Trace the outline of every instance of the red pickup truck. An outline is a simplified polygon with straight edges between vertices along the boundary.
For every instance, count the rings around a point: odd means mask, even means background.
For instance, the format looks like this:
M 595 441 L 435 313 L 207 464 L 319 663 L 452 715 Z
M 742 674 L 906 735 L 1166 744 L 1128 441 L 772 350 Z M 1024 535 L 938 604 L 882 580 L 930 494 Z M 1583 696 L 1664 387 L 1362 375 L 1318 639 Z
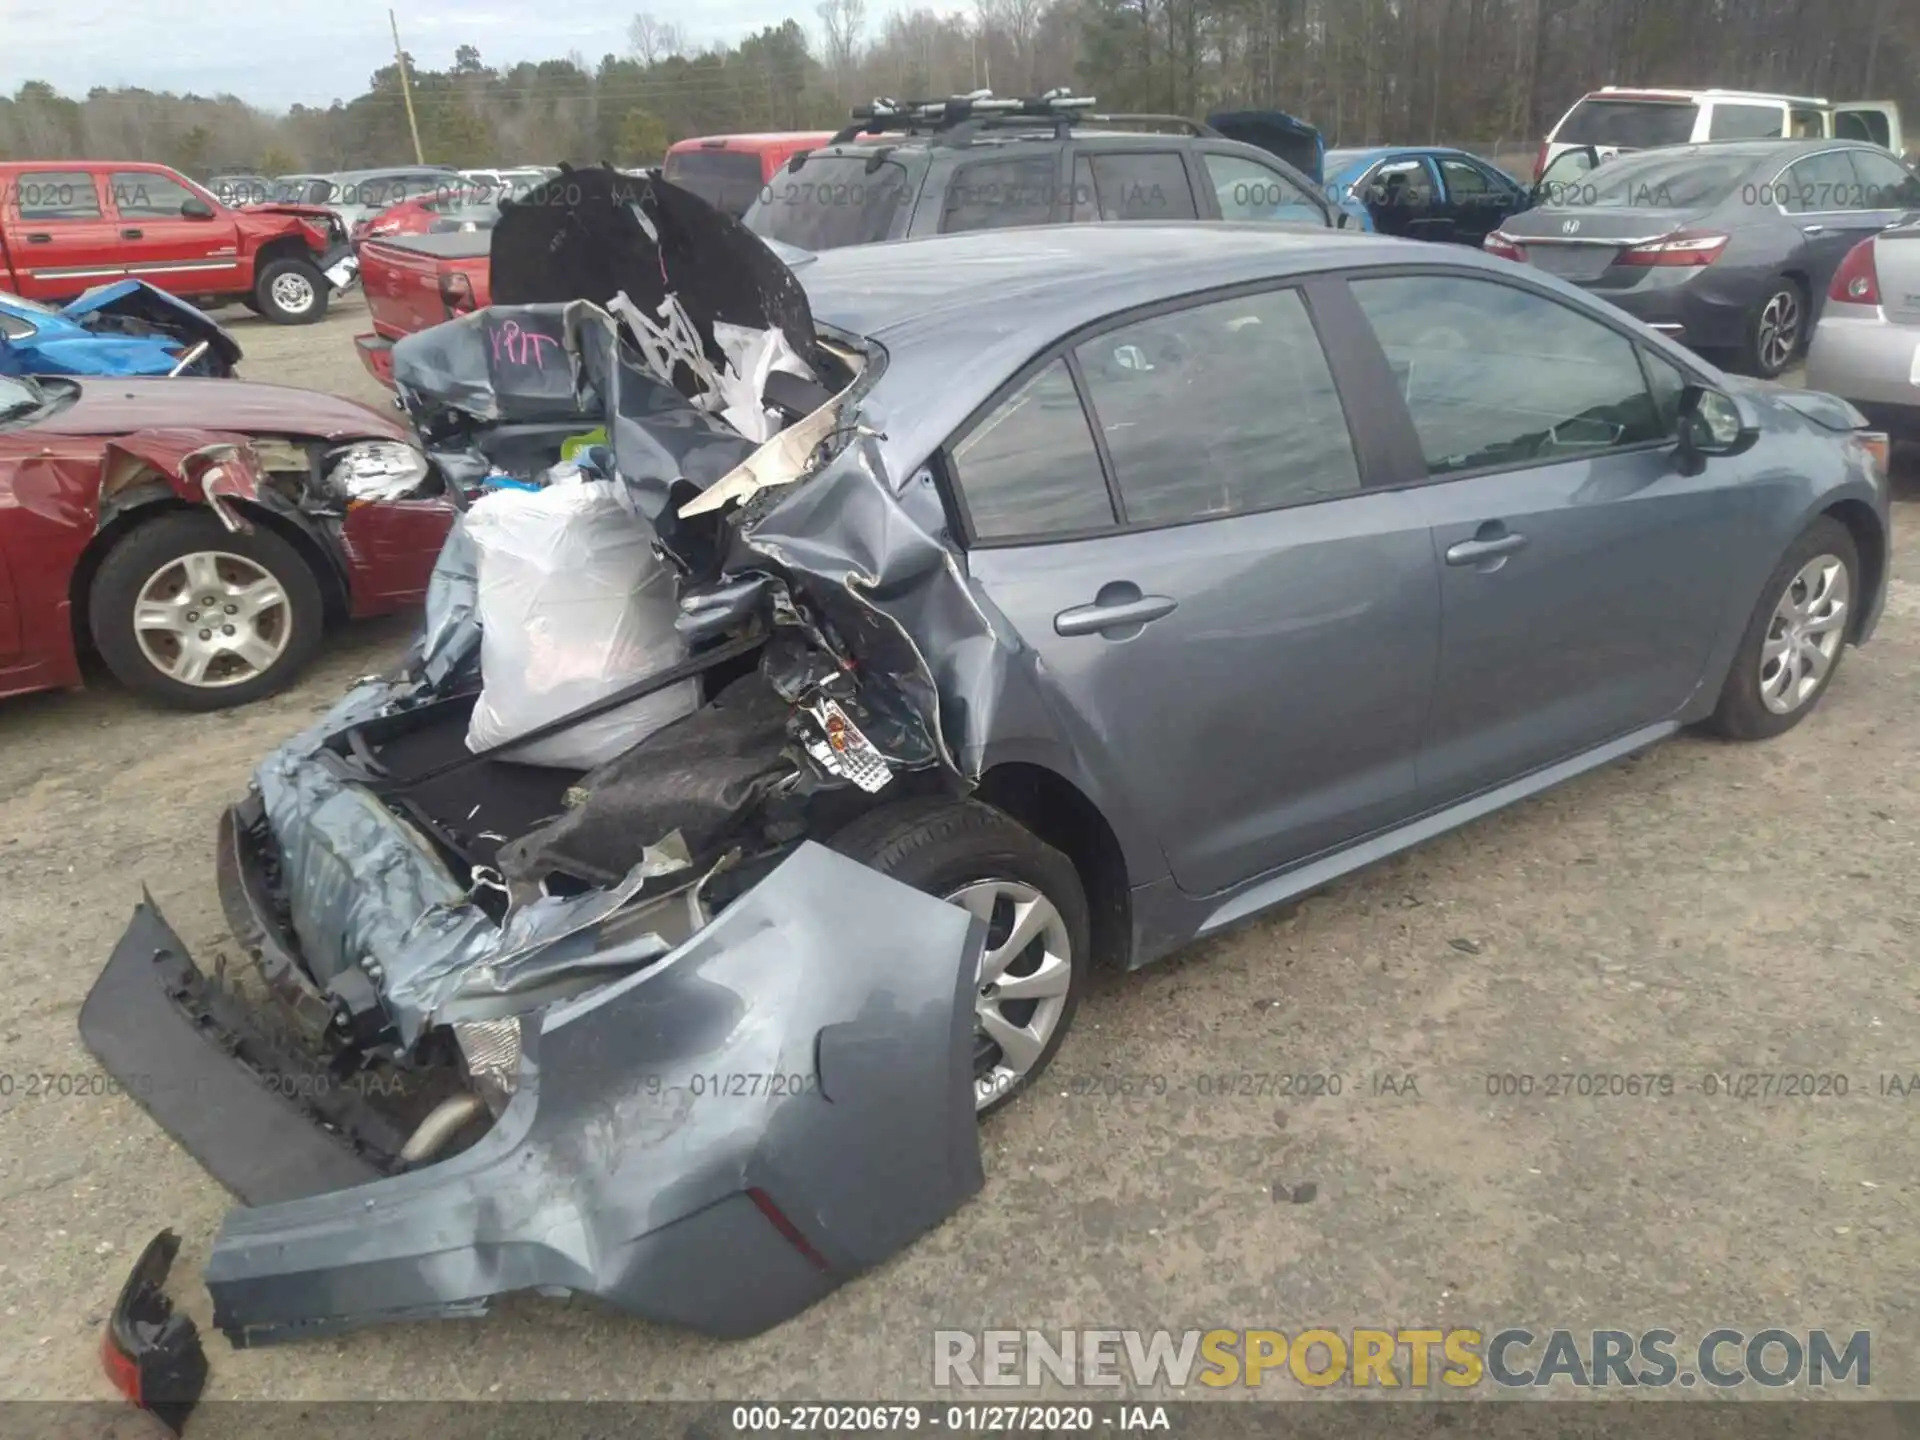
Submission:
M 33 161 L 0 163 L 0 289 L 34 300 L 64 302 L 99 284 L 132 277 L 204 306 L 238 300 L 277 324 L 306 324 L 322 319 L 333 291 L 350 278 L 351 254 L 341 222 L 323 207 L 267 204 L 234 209 L 167 166 L 135 162 Z
M 390 236 L 362 241 L 358 249 L 362 286 L 368 305 L 374 333 L 357 335 L 354 342 L 368 371 L 383 384 L 392 385 L 391 349 L 394 340 L 489 304 L 490 231 L 458 231 L 434 234 Z

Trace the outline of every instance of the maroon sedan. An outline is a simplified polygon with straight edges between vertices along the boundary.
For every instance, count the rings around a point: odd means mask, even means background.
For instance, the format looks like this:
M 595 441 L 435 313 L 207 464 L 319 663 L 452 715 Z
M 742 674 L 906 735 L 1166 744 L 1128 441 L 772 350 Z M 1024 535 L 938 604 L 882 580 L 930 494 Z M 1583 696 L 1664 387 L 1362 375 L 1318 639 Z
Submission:
M 162 703 L 206 711 L 247 702 L 288 685 L 313 654 L 329 621 L 381 614 L 420 600 L 456 507 L 402 421 L 332 395 L 234 380 L 26 378 L 0 374 L 0 696 L 80 684 L 79 651 L 90 645 L 120 681 Z

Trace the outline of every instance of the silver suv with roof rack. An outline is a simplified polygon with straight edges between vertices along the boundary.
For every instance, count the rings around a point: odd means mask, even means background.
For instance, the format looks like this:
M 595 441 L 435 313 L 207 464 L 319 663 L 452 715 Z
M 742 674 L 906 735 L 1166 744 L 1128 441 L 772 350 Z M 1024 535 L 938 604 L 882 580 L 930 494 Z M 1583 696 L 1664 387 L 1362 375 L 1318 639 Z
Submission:
M 810 251 L 902 238 L 986 229 L 1110 220 L 1229 220 L 1361 229 L 1364 221 L 1322 193 L 1323 139 L 1314 127 L 1275 110 L 1211 115 L 1205 124 L 1174 115 L 1098 113 L 1096 98 L 1055 90 L 1034 98 L 995 97 L 989 91 L 933 100 L 880 100 L 853 110 L 851 122 L 824 145 L 797 156 L 778 171 L 743 218 L 747 227 L 768 240 Z

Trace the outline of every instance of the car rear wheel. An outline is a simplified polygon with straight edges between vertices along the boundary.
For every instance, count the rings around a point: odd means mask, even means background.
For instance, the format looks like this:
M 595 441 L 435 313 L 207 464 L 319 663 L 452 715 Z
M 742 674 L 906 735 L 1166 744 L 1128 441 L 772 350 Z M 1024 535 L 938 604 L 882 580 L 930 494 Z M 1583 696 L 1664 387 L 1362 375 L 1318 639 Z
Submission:
M 1810 713 L 1832 680 L 1841 660 L 1859 596 L 1859 559 L 1853 537 L 1840 522 L 1824 516 L 1809 527 L 1789 549 L 1769 579 L 1737 651 L 1710 724 L 1718 732 L 1732 739 L 1755 740 L 1781 735 Z
M 1788 277 L 1781 277 L 1771 283 L 1764 298 L 1750 316 L 1747 337 L 1741 356 L 1742 367 L 1748 374 L 1767 379 L 1775 378 L 1792 364 L 1804 346 L 1808 330 L 1808 308 L 1805 292 L 1798 282 Z
M 1072 861 L 1002 812 L 979 802 L 922 798 L 885 805 L 856 819 L 827 842 L 835 849 L 913 887 L 967 909 L 986 923 L 987 935 L 975 995 L 975 1102 L 981 1116 L 998 1109 L 1030 1085 L 1052 1060 L 1066 1036 L 1086 984 L 1091 924 L 1084 891 Z
M 288 256 L 271 260 L 259 270 L 254 290 L 254 299 L 261 314 L 272 323 L 291 325 L 315 323 L 326 314 L 331 287 L 322 272 L 308 259 Z
M 257 525 L 251 533 L 230 533 L 209 510 L 169 512 L 136 527 L 107 552 L 90 590 L 89 621 L 96 646 L 113 675 L 130 688 L 175 708 L 204 711 L 244 704 L 282 689 L 294 679 L 319 646 L 324 620 L 321 590 L 307 563 L 287 541 Z

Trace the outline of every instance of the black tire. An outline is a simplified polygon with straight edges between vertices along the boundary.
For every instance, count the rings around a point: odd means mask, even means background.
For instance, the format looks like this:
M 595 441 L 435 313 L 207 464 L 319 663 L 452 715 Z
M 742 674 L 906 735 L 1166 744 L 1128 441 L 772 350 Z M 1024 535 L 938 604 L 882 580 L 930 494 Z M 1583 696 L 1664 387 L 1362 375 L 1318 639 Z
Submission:
M 855 819 L 826 842 L 834 849 L 926 893 L 944 898 L 980 881 L 1009 881 L 1032 888 L 1050 901 L 1066 928 L 1070 974 L 1062 1010 L 1042 1051 L 1026 1072 L 979 1108 L 982 1116 L 1000 1109 L 1033 1083 L 1051 1062 L 1069 1030 L 1087 982 L 1091 939 L 1089 910 L 1081 881 L 1072 861 L 1004 813 L 980 802 L 924 797 L 884 805 Z M 1027 974 L 1039 964 L 1039 956 L 1031 949 L 1011 962 L 1009 975 Z M 1033 1012 L 1017 1013 L 1013 1007 L 1036 1007 L 1040 1001 L 1006 1001 L 1004 1012 L 1015 1024 L 1025 1025 Z M 988 1069 L 998 1048 L 983 1041 L 978 1060 Z M 1003 937 L 1010 920 L 994 920 L 988 947 Z
M 1793 277 L 1781 276 L 1768 283 L 1764 296 L 1749 314 L 1745 336 L 1738 357 L 1738 369 L 1745 374 L 1771 380 L 1785 371 L 1804 353 L 1811 331 L 1811 316 L 1806 288 Z M 1770 319 L 1780 306 L 1789 307 L 1793 318 L 1793 335 L 1784 355 L 1769 352 L 1768 337 L 1771 328 Z
M 259 313 L 271 323 L 286 325 L 312 324 L 325 317 L 332 287 L 317 266 L 305 258 L 284 256 L 269 261 L 257 272 L 253 298 Z M 274 293 L 275 282 L 283 278 L 304 280 L 312 300 L 303 308 L 296 308 L 277 299 Z
M 1727 738 L 1746 741 L 1767 739 L 1787 732 L 1814 710 L 1838 671 L 1860 597 L 1858 552 L 1852 534 L 1832 517 L 1820 517 L 1791 545 L 1769 578 L 1734 657 L 1709 728 Z M 1848 608 L 1824 674 L 1794 708 L 1783 713 L 1769 707 L 1762 695 L 1762 651 L 1774 627 L 1775 612 L 1803 568 L 1822 554 L 1835 557 L 1845 569 Z
M 319 583 L 303 557 L 287 541 L 256 523 L 250 533 L 229 533 L 210 510 L 170 511 L 137 526 L 111 547 L 93 579 L 89 599 L 89 625 L 98 651 L 113 675 L 130 689 L 176 709 L 210 711 L 244 704 L 286 688 L 309 662 L 323 637 L 324 609 Z M 223 683 L 192 684 L 168 674 L 144 651 L 134 626 L 134 611 L 143 590 L 168 564 L 202 552 L 238 556 L 267 572 L 285 594 L 285 613 L 276 623 L 286 627 L 285 642 L 275 659 L 252 674 Z M 207 674 L 216 683 L 238 662 L 223 658 Z M 155 639 L 155 649 L 164 649 L 164 639 Z

